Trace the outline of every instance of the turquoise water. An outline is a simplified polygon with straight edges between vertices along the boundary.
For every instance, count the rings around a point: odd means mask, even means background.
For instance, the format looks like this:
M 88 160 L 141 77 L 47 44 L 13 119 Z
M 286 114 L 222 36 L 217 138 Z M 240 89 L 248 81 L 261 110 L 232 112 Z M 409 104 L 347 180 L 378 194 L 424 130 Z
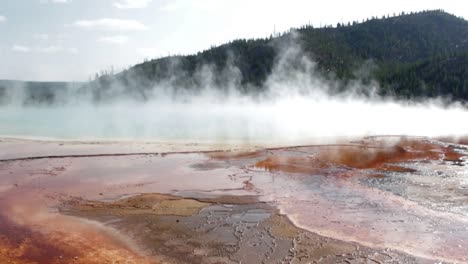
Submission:
M 0 135 L 6 136 L 66 139 L 106 139 L 110 140 L 121 139 L 186 139 L 203 140 L 216 139 L 223 140 L 227 139 L 240 140 L 252 138 L 269 137 L 271 129 L 253 131 L 249 130 L 252 112 L 236 113 L 227 110 L 222 111 L 208 108 L 190 107 L 179 108 L 173 107 L 160 107 L 144 105 L 125 106 L 77 107 L 39 108 L 0 108 Z M 255 122 L 257 128 L 261 122 Z M 239 133 L 241 127 L 243 132 Z
M 300 97 L 291 97 L 269 102 L 258 103 L 251 101 L 230 101 L 220 102 L 200 101 L 189 103 L 172 103 L 162 102 L 140 103 L 117 103 L 110 105 L 95 106 L 90 104 L 59 106 L 61 107 L 18 107 L 12 106 L 0 107 L 0 136 L 51 138 L 74 140 L 94 139 L 115 140 L 121 139 L 138 140 L 157 140 L 174 139 L 224 141 L 228 140 L 245 141 L 267 141 L 275 143 L 279 141 L 299 141 L 310 138 L 323 137 L 376 135 L 406 135 L 429 136 L 468 135 L 468 111 L 460 107 L 445 108 L 434 105 L 403 105 L 392 102 L 369 102 L 361 100 L 322 100 Z

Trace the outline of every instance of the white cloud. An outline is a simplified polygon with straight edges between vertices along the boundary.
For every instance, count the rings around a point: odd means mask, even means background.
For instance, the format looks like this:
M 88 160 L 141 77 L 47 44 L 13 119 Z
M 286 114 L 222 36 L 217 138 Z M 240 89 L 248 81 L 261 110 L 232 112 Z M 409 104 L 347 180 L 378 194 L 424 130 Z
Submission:
M 94 20 L 81 20 L 74 22 L 74 26 L 76 27 L 90 29 L 96 29 L 116 31 L 143 31 L 148 29 L 148 27 L 139 21 L 133 20 L 117 19 L 105 18 Z
M 123 44 L 127 42 L 128 42 L 129 38 L 126 36 L 120 35 L 117 35 L 113 36 L 107 36 L 99 38 L 97 41 L 102 43 L 117 44 Z
M 51 54 L 60 52 L 64 51 L 63 47 L 54 45 L 50 46 L 44 47 L 40 47 L 36 48 L 36 51 L 40 53 L 47 53 Z
M 4 16 L 0 15 L 0 23 L 3 22 L 4 22 L 8 19 Z
M 68 53 L 75 54 L 79 51 L 75 48 L 65 48 L 61 46 L 55 45 L 48 46 L 44 47 L 36 47 L 32 48 L 27 46 L 19 45 L 13 45 L 12 50 L 16 52 L 27 53 L 33 52 L 38 53 L 49 54 L 64 53 Z
M 47 43 L 62 43 L 68 36 L 65 34 L 54 34 L 40 33 L 38 34 L 33 34 L 33 36 L 34 40 L 42 42 L 42 44 Z
M 12 48 L 13 51 L 18 52 L 27 53 L 31 51 L 31 48 L 30 48 L 26 46 L 18 45 L 14 45 Z
M 66 48 L 61 46 L 55 45 L 50 45 L 52 46 L 42 47 L 38 47 L 33 50 L 39 53 L 51 54 L 62 53 L 67 53 L 76 54 L 78 53 L 78 49 L 76 48 Z
M 147 7 L 150 2 L 152 2 L 152 0 L 121 0 L 116 2 L 115 1 L 114 5 L 116 8 L 123 9 L 134 9 L 143 8 Z

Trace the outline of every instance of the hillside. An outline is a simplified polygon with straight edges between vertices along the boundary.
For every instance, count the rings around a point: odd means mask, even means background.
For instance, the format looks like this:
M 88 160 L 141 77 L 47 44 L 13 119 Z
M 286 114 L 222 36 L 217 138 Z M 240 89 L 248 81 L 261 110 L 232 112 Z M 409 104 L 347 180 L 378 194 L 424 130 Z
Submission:
M 147 61 L 115 75 L 105 74 L 83 87 L 83 91 L 90 91 L 95 101 L 102 101 L 122 95 L 140 100 L 147 100 L 156 89 L 168 88 L 172 91 L 186 90 L 195 91 L 209 85 L 223 90 L 233 85 L 242 92 L 249 94 L 262 92 L 265 88 L 265 82 L 284 53 L 285 49 L 296 46 L 301 48 L 301 56 L 288 58 L 291 68 L 295 67 L 303 56 L 309 58 L 317 64 L 317 71 L 325 78 L 337 80 L 339 84 L 338 91 L 346 90 L 348 81 L 359 79 L 365 83 L 375 79 L 380 85 L 379 93 L 405 99 L 444 96 L 459 100 L 468 100 L 468 83 L 466 79 L 468 48 L 468 21 L 440 10 L 435 10 L 409 14 L 402 14 L 391 17 L 373 18 L 363 21 L 316 28 L 308 25 L 280 35 L 262 39 L 241 39 L 188 56 L 173 56 Z
M 439 10 L 408 14 L 402 14 L 394 17 L 374 18 L 360 23 L 355 22 L 320 28 L 306 26 L 280 36 L 253 40 L 237 40 L 190 56 L 176 56 L 153 60 L 135 66 L 115 76 L 102 76 L 94 85 L 94 90 L 99 98 L 106 97 L 106 88 L 119 81 L 127 92 L 138 98 L 144 99 L 154 86 L 161 83 L 168 84 L 175 89 L 196 89 L 204 84 L 199 75 L 200 69 L 209 65 L 212 72 L 213 82 L 217 87 L 222 87 L 229 82 L 230 75 L 226 68 L 233 67 L 240 72 L 239 87 L 244 92 L 250 93 L 262 91 L 265 79 L 270 75 L 284 46 L 296 44 L 302 48 L 304 55 L 316 62 L 321 73 L 330 78 L 336 77 L 343 81 L 343 90 L 348 80 L 362 78 L 358 73 L 358 69 L 370 61 L 376 66 L 369 75 L 363 78 L 378 80 L 382 87 L 380 92 L 406 98 L 447 95 L 466 100 L 466 85 L 464 72 L 457 67 L 452 67 L 447 63 L 439 65 L 435 63 L 435 56 L 440 61 L 451 61 L 454 56 L 466 57 L 464 52 L 468 50 L 468 21 Z M 426 65 L 424 71 L 433 71 L 445 67 L 441 72 L 453 81 L 448 82 L 434 76 L 413 70 L 418 65 Z M 403 70 L 415 71 L 411 81 L 405 80 Z M 421 88 L 426 82 L 431 88 L 427 91 Z
M 379 73 L 382 87 L 382 93 L 386 94 L 397 95 L 403 98 L 414 98 L 435 97 L 440 96 L 464 102 L 468 101 L 468 52 L 460 52 L 462 53 L 447 54 L 435 56 L 429 59 L 423 60 L 413 63 L 393 68 L 388 71 Z

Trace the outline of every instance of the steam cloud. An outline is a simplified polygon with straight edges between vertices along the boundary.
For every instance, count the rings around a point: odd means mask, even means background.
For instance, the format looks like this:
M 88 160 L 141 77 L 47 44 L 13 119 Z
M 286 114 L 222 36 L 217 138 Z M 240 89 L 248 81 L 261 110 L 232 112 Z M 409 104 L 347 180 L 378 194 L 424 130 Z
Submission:
M 93 103 L 90 94 L 79 93 L 72 89 L 57 95 L 63 103 L 49 106 L 24 106 L 24 89 L 11 89 L 2 98 L 9 98 L 0 109 L 0 135 L 22 137 L 42 137 L 68 139 L 143 140 L 166 140 L 170 139 L 194 141 L 239 141 L 249 143 L 261 142 L 280 143 L 302 143 L 314 138 L 375 135 L 460 136 L 468 134 L 468 110 L 461 104 L 448 104 L 442 99 L 421 102 L 403 102 L 377 96 L 373 92 L 378 88 L 376 83 L 364 84 L 358 80 L 349 84 L 345 93 L 337 94 L 333 92 L 340 85 L 339 81 L 321 76 L 312 61 L 305 57 L 297 45 L 287 45 L 278 57 L 272 73 L 265 82 L 266 90 L 260 94 L 248 95 L 239 92 L 240 71 L 230 63 L 225 68 L 220 76 L 228 82 L 222 87 L 217 87 L 211 65 L 205 65 L 197 70 L 196 75 L 203 87 L 194 91 L 175 89 L 170 80 L 156 84 L 146 96 L 146 102 L 134 100 L 122 94 L 122 86 L 117 84 L 104 95 L 114 99 L 106 103 L 98 104 Z

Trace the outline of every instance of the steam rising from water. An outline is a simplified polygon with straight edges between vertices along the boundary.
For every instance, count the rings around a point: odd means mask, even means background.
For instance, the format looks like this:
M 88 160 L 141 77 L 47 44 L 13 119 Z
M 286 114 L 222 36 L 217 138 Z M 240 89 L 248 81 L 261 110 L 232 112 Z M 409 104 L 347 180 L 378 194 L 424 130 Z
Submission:
M 461 135 L 468 133 L 468 112 L 460 108 L 444 109 L 435 105 L 431 106 L 420 105 L 406 106 L 392 102 L 369 102 L 357 99 L 350 100 L 327 98 L 312 98 L 308 96 L 289 96 L 266 102 L 256 102 L 245 100 L 231 99 L 223 103 L 200 99 L 190 103 L 178 103 L 153 101 L 145 104 L 129 103 L 120 103 L 104 106 L 82 105 L 45 108 L 20 108 L 10 107 L 1 109 L 0 120 L 0 135 L 33 136 L 72 139 L 94 138 L 99 139 L 176 139 L 224 141 L 228 140 L 241 141 L 302 141 L 313 137 L 378 135 L 389 134 L 421 135 L 428 136 Z
M 350 85 L 346 94 L 330 96 L 330 92 L 339 82 L 323 78 L 317 74 L 314 63 L 304 57 L 298 47 L 292 46 L 284 50 L 266 83 L 266 92 L 256 97 L 238 94 L 236 87 L 239 73 L 231 66 L 227 68 L 232 80 L 227 86 L 220 89 L 211 83 L 212 73 L 207 66 L 200 70 L 199 75 L 205 82 L 203 91 L 195 95 L 173 95 L 170 85 L 159 84 L 147 102 L 139 102 L 120 98 L 106 104 L 94 104 L 84 98 L 61 105 L 44 107 L 24 107 L 12 100 L 10 104 L 0 108 L 0 135 L 11 136 L 42 137 L 68 139 L 97 139 L 116 140 L 120 139 L 143 140 L 166 140 L 213 141 L 268 142 L 279 143 L 304 142 L 312 138 L 325 137 L 377 135 L 399 134 L 422 136 L 454 136 L 468 134 L 468 111 L 460 105 L 447 106 L 440 100 L 434 100 L 429 102 L 409 104 L 371 96 L 376 85 L 364 85 L 357 81 Z M 361 96 L 359 91 L 366 91 L 370 96 Z

